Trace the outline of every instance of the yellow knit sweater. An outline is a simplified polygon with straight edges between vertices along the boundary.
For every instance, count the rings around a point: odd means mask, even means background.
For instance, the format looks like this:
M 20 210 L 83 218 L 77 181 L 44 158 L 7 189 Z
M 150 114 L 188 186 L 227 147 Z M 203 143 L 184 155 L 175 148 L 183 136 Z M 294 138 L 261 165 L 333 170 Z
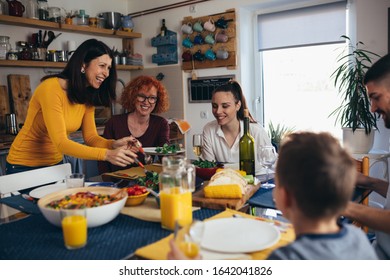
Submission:
M 26 118 L 24 125 L 16 137 L 11 147 L 7 160 L 10 164 L 14 164 L 28 166 L 47 166 L 55 164 L 61 161 L 64 154 L 79 158 L 91 160 L 104 160 L 107 149 L 111 147 L 113 140 L 108 140 L 98 135 L 97 132 L 94 117 L 94 107 L 81 104 L 71 104 L 68 99 L 66 93 L 61 87 L 58 78 L 51 78 L 42 82 L 36 89 L 30 101 Z M 69 134 L 78 130 L 81 127 L 85 145 L 73 141 L 68 138 Z

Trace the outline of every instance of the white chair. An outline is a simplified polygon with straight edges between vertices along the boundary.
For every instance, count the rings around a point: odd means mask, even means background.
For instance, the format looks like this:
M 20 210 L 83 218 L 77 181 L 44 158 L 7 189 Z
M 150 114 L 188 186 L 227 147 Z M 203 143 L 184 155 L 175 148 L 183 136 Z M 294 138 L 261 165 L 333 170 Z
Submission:
M 62 164 L 48 167 L 46 167 L 32 170 L 18 173 L 0 176 L 0 198 L 10 195 L 11 193 L 26 189 L 56 182 L 65 180 L 66 175 L 71 174 L 71 164 L 69 163 Z

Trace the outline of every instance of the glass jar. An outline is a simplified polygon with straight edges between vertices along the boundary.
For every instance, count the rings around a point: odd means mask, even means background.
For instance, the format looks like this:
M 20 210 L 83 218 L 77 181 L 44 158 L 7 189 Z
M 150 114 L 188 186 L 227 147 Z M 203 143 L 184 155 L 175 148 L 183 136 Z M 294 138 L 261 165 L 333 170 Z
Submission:
M 35 0 L 27 0 L 26 4 L 25 2 L 26 10 L 26 14 L 27 18 L 39 19 L 38 10 L 38 2 Z
M 2 60 L 6 60 L 7 58 L 7 53 L 10 51 L 11 47 L 11 46 L 9 42 L 10 37 L 8 36 L 0 36 L 0 59 Z
M 86 27 L 89 23 L 89 15 L 87 15 L 85 14 L 85 10 L 79 10 L 79 13 L 77 17 L 77 25 L 86 25 Z
M 163 169 L 159 176 L 160 198 L 161 220 L 162 227 L 166 229 L 173 230 L 175 229 L 176 224 L 181 226 L 190 225 L 192 222 L 192 192 L 195 188 L 195 169 L 193 165 L 186 164 L 185 159 L 181 156 L 165 156 L 162 161 Z
M 39 20 L 41 20 L 48 21 L 49 19 L 48 4 L 47 0 L 39 0 L 37 1 L 38 5 L 38 12 Z

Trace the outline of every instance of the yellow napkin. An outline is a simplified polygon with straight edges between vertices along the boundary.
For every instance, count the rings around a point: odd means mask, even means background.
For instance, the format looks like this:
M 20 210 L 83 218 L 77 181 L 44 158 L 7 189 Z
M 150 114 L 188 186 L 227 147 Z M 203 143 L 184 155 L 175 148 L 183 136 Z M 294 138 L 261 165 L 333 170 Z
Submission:
M 142 258 L 156 260 L 166 260 L 168 252 L 170 251 L 169 242 L 170 239 L 173 238 L 173 234 L 169 235 L 169 236 L 149 245 L 140 248 L 136 250 L 135 255 L 136 255 Z M 248 254 L 252 259 L 266 259 L 270 253 L 274 250 L 279 247 L 284 246 L 294 241 L 295 237 L 294 231 L 292 226 L 288 226 L 285 232 L 281 232 L 281 237 L 278 243 L 271 247 L 267 249 L 260 251 Z M 243 216 L 247 218 L 258 219 L 264 220 L 265 221 L 272 222 L 274 221 L 252 216 L 238 211 L 227 209 L 226 210 L 206 220 L 232 217 L 234 214 Z M 222 257 L 222 254 L 220 259 L 230 259 L 231 254 L 226 254 L 226 257 Z M 238 259 L 242 259 L 239 256 Z
M 161 222 L 161 212 L 154 197 L 147 197 L 144 203 L 140 205 L 136 206 L 130 206 L 126 207 L 126 206 L 122 208 L 121 213 L 136 218 L 147 221 L 154 222 Z M 200 208 L 198 207 L 192 207 L 192 211 L 198 210 Z

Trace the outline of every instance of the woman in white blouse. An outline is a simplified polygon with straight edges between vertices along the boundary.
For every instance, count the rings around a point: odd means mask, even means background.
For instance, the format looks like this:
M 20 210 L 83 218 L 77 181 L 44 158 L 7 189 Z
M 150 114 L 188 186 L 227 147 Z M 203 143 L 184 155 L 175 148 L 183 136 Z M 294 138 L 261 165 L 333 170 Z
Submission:
M 211 161 L 214 160 L 218 162 L 231 163 L 239 163 L 239 141 L 243 133 L 244 108 L 247 108 L 245 97 L 238 82 L 234 81 L 230 81 L 226 84 L 222 85 L 214 90 L 212 94 L 212 112 L 216 120 L 210 122 L 206 124 L 203 130 L 203 140 L 202 155 L 203 159 Z M 261 167 L 259 151 L 261 146 L 271 145 L 271 141 L 262 125 L 258 124 L 254 119 L 250 113 L 250 133 L 255 140 L 255 154 L 256 156 L 255 169 L 256 175 L 260 173 Z

